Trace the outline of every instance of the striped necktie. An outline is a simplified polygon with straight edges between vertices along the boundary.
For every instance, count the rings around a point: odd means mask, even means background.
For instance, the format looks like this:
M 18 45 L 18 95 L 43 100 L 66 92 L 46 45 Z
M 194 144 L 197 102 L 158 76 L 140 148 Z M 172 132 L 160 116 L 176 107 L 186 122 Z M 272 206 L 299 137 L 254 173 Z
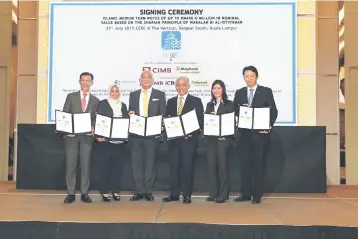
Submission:
M 180 97 L 179 100 L 179 102 L 177 110 L 177 115 L 180 116 L 182 112 L 183 106 L 183 97 Z

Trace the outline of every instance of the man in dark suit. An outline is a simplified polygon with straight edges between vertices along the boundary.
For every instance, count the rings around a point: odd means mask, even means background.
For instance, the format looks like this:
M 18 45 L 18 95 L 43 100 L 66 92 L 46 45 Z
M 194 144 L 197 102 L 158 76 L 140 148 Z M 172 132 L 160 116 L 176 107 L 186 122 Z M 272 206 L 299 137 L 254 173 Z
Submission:
M 88 196 L 88 192 L 90 181 L 90 162 L 93 139 L 93 134 L 87 135 L 68 135 L 64 136 L 66 157 L 66 181 L 68 194 L 63 203 L 72 203 L 75 199 L 76 172 L 76 168 L 79 154 L 81 173 L 81 200 L 86 203 L 92 202 L 91 198 Z M 94 127 L 96 106 L 99 101 L 99 99 L 88 92 L 93 82 L 93 74 L 85 72 L 80 75 L 80 82 L 81 90 L 76 92 L 70 93 L 67 96 L 63 109 L 64 112 L 75 113 L 90 112 L 92 119 L 92 127 Z
M 155 158 L 160 140 L 160 136 L 148 138 L 144 138 L 133 136 L 130 138 L 131 146 L 131 155 L 133 167 L 133 175 L 136 186 L 136 193 L 131 197 L 131 201 L 136 201 L 144 198 L 148 201 L 153 201 L 152 189 L 155 178 Z M 146 117 L 151 117 L 161 115 L 164 117 L 166 113 L 166 101 L 164 92 L 152 88 L 153 82 L 153 76 L 151 72 L 146 70 L 141 73 L 140 81 L 142 88 L 131 93 L 129 99 L 129 113 Z
M 194 169 L 195 165 L 195 159 L 198 146 L 198 137 L 200 134 L 200 130 L 192 133 L 185 138 L 181 139 L 175 139 L 169 142 L 170 166 L 170 195 L 162 199 L 163 202 L 179 201 L 181 181 L 181 170 L 183 170 L 183 203 L 191 203 L 191 199 Z M 188 77 L 179 77 L 176 82 L 176 88 L 178 95 L 168 100 L 167 107 L 167 117 L 173 117 L 187 113 L 193 110 L 195 110 L 201 130 L 203 125 L 203 113 L 204 111 L 201 99 L 192 95 L 188 94 L 189 86 L 190 88 Z
M 236 202 L 248 201 L 252 199 L 252 204 L 260 204 L 263 193 L 263 182 L 265 166 L 265 160 L 269 143 L 269 135 L 270 131 L 260 131 L 243 129 L 239 129 L 237 138 L 238 142 L 239 153 L 241 161 L 241 176 L 242 188 L 241 195 L 233 200 Z M 257 85 L 257 80 L 259 75 L 257 69 L 253 66 L 248 66 L 243 69 L 243 75 L 247 86 L 236 91 L 234 101 L 235 106 L 237 109 L 237 116 L 239 116 L 239 106 L 246 106 L 256 108 L 270 107 L 270 125 L 272 129 L 278 114 L 272 90 L 267 87 Z

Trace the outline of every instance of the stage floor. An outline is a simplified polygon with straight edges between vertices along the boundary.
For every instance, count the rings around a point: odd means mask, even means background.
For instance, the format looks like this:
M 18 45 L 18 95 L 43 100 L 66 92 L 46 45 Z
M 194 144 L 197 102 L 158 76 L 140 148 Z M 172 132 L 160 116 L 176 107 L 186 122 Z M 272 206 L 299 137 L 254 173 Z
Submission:
M 152 202 L 141 201 L 137 202 L 129 202 L 129 193 L 122 193 L 128 196 L 122 196 L 121 202 L 102 202 L 100 195 L 96 192 L 92 192 L 93 204 L 82 204 L 78 195 L 74 204 L 66 205 L 62 203 L 66 192 L 60 191 L 48 191 L 16 190 L 14 182 L 2 182 L 0 186 L 0 221 L 36 221 L 59 222 L 117 222 L 122 223 L 126 222 L 161 223 L 194 223 L 249 225 L 292 225 L 303 226 L 318 225 L 341 226 L 358 226 L 358 187 L 352 186 L 330 186 L 327 194 L 277 194 L 265 195 L 260 205 L 253 205 L 249 202 L 241 203 L 234 203 L 231 198 L 228 203 L 220 204 L 205 202 L 206 195 L 192 197 L 192 204 L 187 205 L 180 202 L 162 203 L 161 200 L 165 193 L 155 193 L 156 201 Z

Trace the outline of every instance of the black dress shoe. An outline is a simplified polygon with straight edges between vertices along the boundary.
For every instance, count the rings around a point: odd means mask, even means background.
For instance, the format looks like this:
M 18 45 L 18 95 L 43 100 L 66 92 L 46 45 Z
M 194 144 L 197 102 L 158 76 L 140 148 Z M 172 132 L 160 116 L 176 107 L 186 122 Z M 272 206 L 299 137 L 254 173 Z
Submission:
M 184 195 L 183 199 L 183 203 L 186 204 L 190 204 L 191 202 L 191 198 L 189 197 L 185 197 Z
M 233 199 L 234 202 L 239 202 L 250 201 L 251 199 L 251 197 L 244 196 L 240 196 L 238 197 Z
M 111 200 L 111 199 L 109 195 L 107 196 L 106 197 L 103 193 L 102 195 L 102 200 L 106 202 L 112 201 Z
M 113 192 L 112 196 L 113 200 L 118 201 L 120 201 L 120 196 L 119 195 L 118 193 L 115 194 L 118 194 L 118 195 L 115 195 Z
M 75 201 L 75 195 L 69 195 L 65 198 L 64 203 L 67 204 L 71 203 Z
M 133 195 L 130 199 L 130 201 L 136 201 L 140 200 L 144 198 L 143 194 L 137 193 Z
M 81 197 L 81 201 L 85 203 L 91 203 L 92 201 L 92 199 L 87 195 L 89 194 L 82 194 Z
M 154 201 L 155 200 L 152 194 L 150 193 L 146 193 L 145 196 L 144 196 L 147 201 Z
M 227 201 L 225 199 L 221 198 L 217 198 L 215 201 L 215 203 L 224 203 Z
M 261 198 L 253 198 L 252 200 L 252 204 L 260 204 L 261 202 Z
M 179 196 L 170 196 L 172 195 L 165 197 L 161 200 L 164 202 L 179 201 Z
M 212 202 L 216 200 L 216 198 L 214 197 L 208 197 L 207 196 L 206 201 Z

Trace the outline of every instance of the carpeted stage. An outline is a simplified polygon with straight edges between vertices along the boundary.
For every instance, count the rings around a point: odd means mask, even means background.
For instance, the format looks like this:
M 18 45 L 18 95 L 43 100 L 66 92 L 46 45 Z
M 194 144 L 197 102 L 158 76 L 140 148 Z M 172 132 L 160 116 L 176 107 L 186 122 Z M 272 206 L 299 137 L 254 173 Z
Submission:
M 129 196 L 122 196 L 121 202 L 102 203 L 100 196 L 94 190 L 92 196 L 93 204 L 84 204 L 80 202 L 78 196 L 76 203 L 69 205 L 63 205 L 65 191 L 16 190 L 14 182 L 0 183 L 0 239 L 83 239 L 123 239 L 131 238 L 138 239 L 172 239 L 230 238 L 239 239 L 311 239 L 315 238 L 334 239 L 358 239 L 358 187 L 343 186 L 329 187 L 327 193 L 321 194 L 274 194 L 266 195 L 261 205 L 253 205 L 249 203 L 233 203 L 217 204 L 205 202 L 205 195 L 194 197 L 191 205 L 185 205 L 180 202 L 166 203 L 161 203 L 162 193 L 156 194 L 156 202 L 129 202 Z

